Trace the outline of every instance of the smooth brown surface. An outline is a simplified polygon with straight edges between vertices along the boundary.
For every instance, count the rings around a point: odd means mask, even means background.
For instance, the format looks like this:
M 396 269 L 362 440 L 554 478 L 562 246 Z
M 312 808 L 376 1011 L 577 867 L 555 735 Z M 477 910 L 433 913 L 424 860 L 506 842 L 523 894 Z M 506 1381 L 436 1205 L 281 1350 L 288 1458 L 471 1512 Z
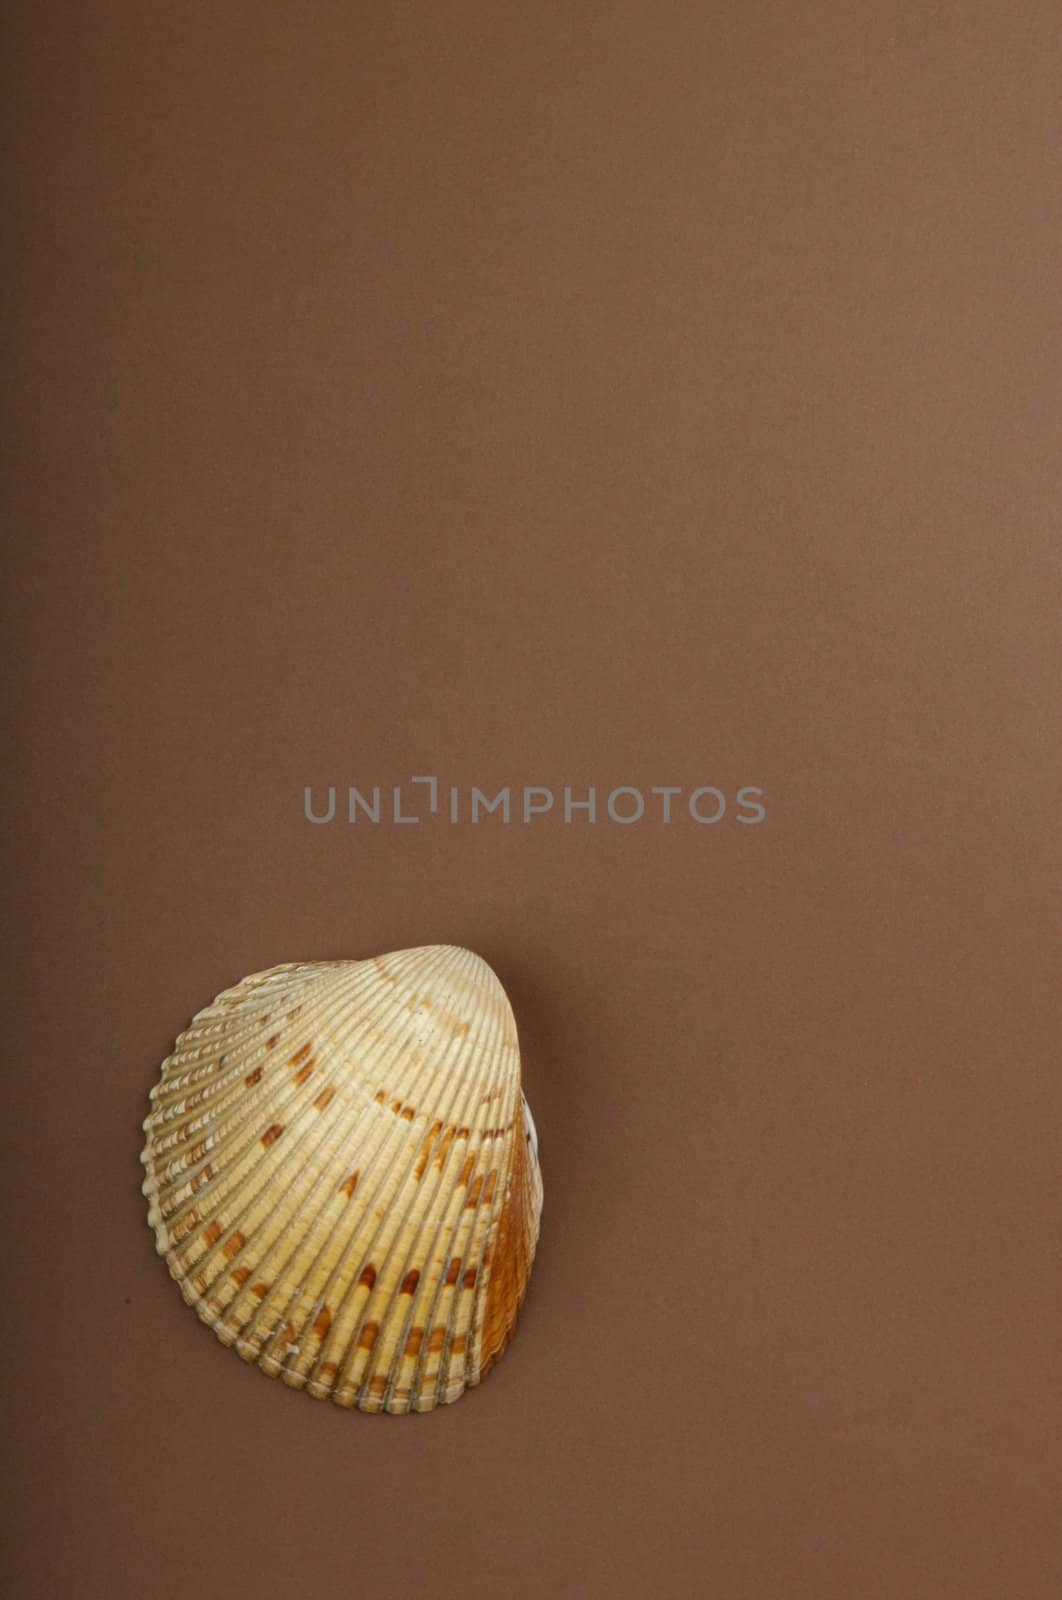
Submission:
M 1053 2 L 700 5 L 36 5 L 9 11 L 11 323 L 6 926 L 9 956 L 6 1305 L 7 1595 L 28 1597 L 633 1596 L 777 1600 L 1053 1600 L 1062 1592 L 1059 886 L 1061 28 Z M 239 1364 L 186 1310 L 152 1250 L 138 1160 L 147 1092 L 176 1033 L 221 987 L 280 960 L 354 956 L 435 941 L 470 944 L 496 966 L 516 1007 L 547 1186 L 541 1250 L 515 1343 L 481 1389 L 429 1417 L 365 1418 L 315 1403 Z M 311 826 L 301 815 L 304 785 L 395 783 L 426 772 L 458 785 L 763 785 L 765 825 Z

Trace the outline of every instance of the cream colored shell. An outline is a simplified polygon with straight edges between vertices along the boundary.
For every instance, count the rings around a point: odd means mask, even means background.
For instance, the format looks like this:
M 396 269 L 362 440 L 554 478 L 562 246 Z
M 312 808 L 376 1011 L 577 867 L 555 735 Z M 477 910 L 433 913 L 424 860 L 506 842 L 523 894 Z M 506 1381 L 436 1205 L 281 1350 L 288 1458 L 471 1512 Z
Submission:
M 183 1032 L 152 1093 L 142 1160 L 155 1242 L 186 1300 L 224 1343 L 284 1382 L 366 1411 L 430 1410 L 480 1381 L 509 1341 L 524 1294 L 537 1240 L 542 1191 L 533 1123 L 522 1093 L 516 1026 L 506 994 L 488 965 L 468 950 L 439 945 L 367 960 L 290 964 L 252 975 L 222 994 Z

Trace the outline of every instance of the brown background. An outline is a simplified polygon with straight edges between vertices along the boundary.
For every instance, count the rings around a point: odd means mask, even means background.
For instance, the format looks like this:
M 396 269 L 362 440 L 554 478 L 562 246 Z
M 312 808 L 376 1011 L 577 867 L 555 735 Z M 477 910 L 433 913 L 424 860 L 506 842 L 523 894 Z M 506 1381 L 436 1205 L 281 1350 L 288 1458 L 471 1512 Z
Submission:
M 12 342 L 8 929 L 12 1000 L 4 1142 L 14 1235 L 5 1258 L 9 1593 L 18 1596 L 718 1596 L 725 1600 L 1056 1600 L 1062 1590 L 1059 975 L 1060 262 L 1062 34 L 1055 2 L 1036 4 L 184 4 L 20 4 L 8 18 Z M 541 1251 L 517 1342 L 485 1387 L 428 1418 L 367 1418 L 314 1404 L 238 1363 L 185 1311 L 154 1254 L 139 1190 L 139 1126 L 160 1059 L 193 1012 L 242 974 L 286 959 L 355 956 L 431 941 L 470 944 L 495 964 L 516 1006 L 548 1187 Z M 428 771 L 456 784 L 763 784 L 765 826 L 312 827 L 302 819 L 303 786 L 389 783 Z

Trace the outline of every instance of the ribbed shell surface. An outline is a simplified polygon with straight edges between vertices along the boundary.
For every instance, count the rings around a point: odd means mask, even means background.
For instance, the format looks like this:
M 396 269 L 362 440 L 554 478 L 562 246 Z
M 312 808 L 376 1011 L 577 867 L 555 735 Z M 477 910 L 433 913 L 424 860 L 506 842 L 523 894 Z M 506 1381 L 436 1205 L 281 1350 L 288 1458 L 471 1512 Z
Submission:
M 197 1015 L 163 1066 L 145 1125 L 145 1193 L 158 1250 L 197 1315 L 247 1360 L 316 1396 L 371 1412 L 425 1410 L 454 1399 L 484 1376 L 511 1338 L 537 1242 L 542 1190 L 534 1129 L 521 1087 L 517 1030 L 506 994 L 490 968 L 470 951 L 440 945 L 366 960 L 284 965 L 246 978 Z

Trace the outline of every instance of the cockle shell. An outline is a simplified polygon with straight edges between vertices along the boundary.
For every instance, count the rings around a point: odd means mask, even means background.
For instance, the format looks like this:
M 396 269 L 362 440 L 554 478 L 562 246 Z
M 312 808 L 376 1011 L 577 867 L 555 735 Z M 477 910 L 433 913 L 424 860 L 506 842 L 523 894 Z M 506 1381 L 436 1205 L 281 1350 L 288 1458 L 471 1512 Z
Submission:
M 489 966 L 468 950 L 438 945 L 372 959 L 284 965 L 247 977 L 198 1014 L 164 1064 L 145 1125 L 145 1192 L 158 1251 L 198 1316 L 247 1360 L 316 1396 L 372 1412 L 424 1411 L 453 1400 L 484 1376 L 510 1340 L 534 1256 L 543 1194 L 534 1126 L 522 1092 L 516 1027 L 507 995 Z

